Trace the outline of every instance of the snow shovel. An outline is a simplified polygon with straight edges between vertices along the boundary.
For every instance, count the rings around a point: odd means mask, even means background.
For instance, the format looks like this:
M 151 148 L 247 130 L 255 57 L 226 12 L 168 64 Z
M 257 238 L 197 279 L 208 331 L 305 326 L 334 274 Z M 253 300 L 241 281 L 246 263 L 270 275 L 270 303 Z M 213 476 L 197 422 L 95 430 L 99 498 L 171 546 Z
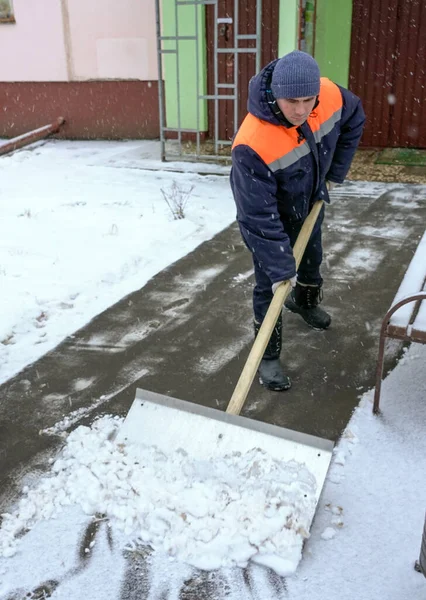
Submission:
M 260 448 L 279 461 L 296 461 L 304 465 L 316 479 L 316 502 L 318 502 L 332 456 L 333 442 L 328 440 L 239 416 L 274 327 L 291 287 L 290 281 L 286 281 L 277 289 L 227 408 L 225 412 L 137 388 L 135 399 L 117 437 L 117 441 L 155 446 L 166 454 L 180 450 L 186 451 L 188 455 L 200 460 L 209 460 L 235 452 L 245 453 L 255 448 Z M 304 223 L 293 250 L 298 267 L 324 201 L 317 201 Z M 316 503 L 311 517 L 311 523 L 316 507 Z

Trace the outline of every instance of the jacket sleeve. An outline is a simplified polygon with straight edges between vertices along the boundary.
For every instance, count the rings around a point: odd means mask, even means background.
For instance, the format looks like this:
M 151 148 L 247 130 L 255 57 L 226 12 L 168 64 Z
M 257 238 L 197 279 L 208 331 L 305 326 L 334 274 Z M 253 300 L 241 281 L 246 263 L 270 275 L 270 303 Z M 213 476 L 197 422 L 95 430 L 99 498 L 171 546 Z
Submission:
M 354 155 L 359 143 L 362 133 L 365 121 L 365 114 L 360 99 L 347 89 L 338 86 L 342 94 L 343 104 L 340 125 L 340 133 L 332 163 L 325 178 L 336 183 L 343 183 L 348 172 Z
M 257 153 L 246 145 L 239 145 L 233 149 L 232 156 L 231 185 L 237 208 L 237 218 L 244 241 L 256 260 L 269 277 L 272 283 L 289 279 L 296 274 L 296 266 L 289 238 L 285 232 L 278 212 L 276 195 L 277 189 L 277 183 L 274 175 Z

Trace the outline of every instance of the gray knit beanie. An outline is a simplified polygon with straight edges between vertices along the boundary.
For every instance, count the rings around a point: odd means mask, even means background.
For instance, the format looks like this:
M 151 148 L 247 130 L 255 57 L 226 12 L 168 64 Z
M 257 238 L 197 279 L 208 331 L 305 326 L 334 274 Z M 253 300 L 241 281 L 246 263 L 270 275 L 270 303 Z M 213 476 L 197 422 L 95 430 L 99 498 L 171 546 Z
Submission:
M 313 57 L 306 53 L 301 51 L 296 50 L 280 58 L 276 64 L 273 71 L 271 85 L 271 89 L 275 98 L 300 98 L 304 97 L 317 96 L 320 90 L 320 72 L 318 64 Z

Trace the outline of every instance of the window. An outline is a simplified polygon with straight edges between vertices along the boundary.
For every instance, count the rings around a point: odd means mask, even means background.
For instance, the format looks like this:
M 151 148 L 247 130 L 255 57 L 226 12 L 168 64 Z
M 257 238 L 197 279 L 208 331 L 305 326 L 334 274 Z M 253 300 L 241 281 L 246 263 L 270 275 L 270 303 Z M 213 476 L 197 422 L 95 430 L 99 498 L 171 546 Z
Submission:
M 15 21 L 12 3 L 12 0 L 0 0 L 0 23 L 14 23 Z

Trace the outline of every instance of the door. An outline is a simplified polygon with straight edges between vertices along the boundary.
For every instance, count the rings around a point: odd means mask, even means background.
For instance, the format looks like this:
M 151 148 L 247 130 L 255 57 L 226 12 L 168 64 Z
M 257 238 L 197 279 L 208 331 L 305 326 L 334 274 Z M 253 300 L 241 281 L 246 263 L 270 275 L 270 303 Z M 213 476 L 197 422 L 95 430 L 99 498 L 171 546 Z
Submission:
M 214 100 L 208 100 L 208 115 L 209 137 L 214 139 L 217 134 L 219 140 L 230 143 L 234 134 L 247 112 L 248 85 L 250 79 L 257 71 L 257 62 L 262 67 L 278 56 L 278 41 L 279 0 L 217 0 L 217 15 L 216 23 L 214 5 L 206 5 L 207 53 L 207 82 L 209 95 L 215 95 L 215 68 L 216 68 L 220 94 L 227 95 L 234 98 L 229 100 L 223 99 L 218 101 L 216 114 Z M 238 49 L 248 48 L 250 52 L 235 52 L 235 34 L 239 35 Z M 260 60 L 256 61 L 256 45 L 261 37 Z M 225 52 L 214 52 L 215 30 L 217 37 L 217 48 Z M 258 13 L 259 7 L 257 3 L 261 3 L 261 23 L 259 28 Z

